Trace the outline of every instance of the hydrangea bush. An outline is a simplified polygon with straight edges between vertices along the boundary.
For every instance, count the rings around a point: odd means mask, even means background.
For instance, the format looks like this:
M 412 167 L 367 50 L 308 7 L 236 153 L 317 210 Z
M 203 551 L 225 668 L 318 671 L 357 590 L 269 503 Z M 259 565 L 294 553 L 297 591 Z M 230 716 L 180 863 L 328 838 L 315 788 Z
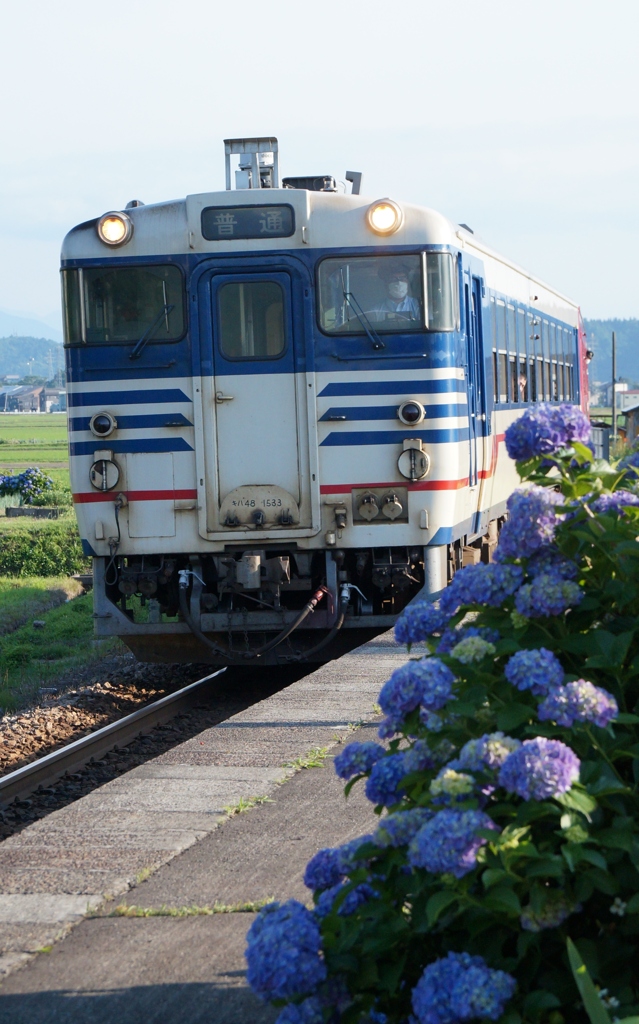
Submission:
M 309 862 L 305 878 L 314 902 L 266 906 L 248 935 L 249 981 L 258 994 L 282 1008 L 277 1024 L 453 1024 L 474 1020 L 499 1020 L 506 1024 L 576 1024 L 588 1018 L 570 965 L 581 956 L 602 1005 L 620 1017 L 639 1012 L 639 458 L 611 466 L 593 459 L 586 417 L 575 407 L 543 405 L 528 411 L 506 432 L 506 445 L 526 486 L 512 495 L 494 562 L 461 569 L 437 603 L 420 602 L 407 608 L 396 625 L 396 638 L 409 646 L 410 661 L 393 673 L 380 692 L 380 742 L 350 743 L 334 761 L 348 790 L 361 780 L 380 820 L 375 832 L 340 848 L 322 850 Z
M 0 496 L 18 494 L 23 504 L 31 504 L 45 492 L 53 489 L 53 480 L 38 468 L 29 468 L 14 476 L 0 474 Z

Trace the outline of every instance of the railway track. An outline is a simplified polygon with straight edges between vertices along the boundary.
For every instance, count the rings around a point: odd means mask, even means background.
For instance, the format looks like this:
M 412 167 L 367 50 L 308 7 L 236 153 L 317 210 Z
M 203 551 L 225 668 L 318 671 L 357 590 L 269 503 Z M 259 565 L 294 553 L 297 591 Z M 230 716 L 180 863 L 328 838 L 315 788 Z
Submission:
M 16 800 L 24 800 L 41 787 L 49 786 L 66 774 L 74 772 L 111 751 L 124 747 L 132 741 L 150 732 L 158 726 L 164 724 L 186 709 L 201 696 L 203 686 L 226 671 L 222 668 L 128 715 L 39 758 L 34 761 L 0 777 L 0 808 L 6 807 Z

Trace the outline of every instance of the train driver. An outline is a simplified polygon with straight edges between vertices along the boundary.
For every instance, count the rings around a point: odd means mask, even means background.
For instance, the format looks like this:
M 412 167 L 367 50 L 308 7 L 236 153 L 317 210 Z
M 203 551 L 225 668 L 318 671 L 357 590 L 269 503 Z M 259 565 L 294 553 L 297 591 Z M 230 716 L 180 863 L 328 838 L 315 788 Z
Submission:
M 374 311 L 379 321 L 396 320 L 421 320 L 421 314 L 419 301 L 409 294 L 410 274 L 402 265 L 392 268 L 384 267 L 380 274 L 386 285 L 386 297 L 377 304 Z

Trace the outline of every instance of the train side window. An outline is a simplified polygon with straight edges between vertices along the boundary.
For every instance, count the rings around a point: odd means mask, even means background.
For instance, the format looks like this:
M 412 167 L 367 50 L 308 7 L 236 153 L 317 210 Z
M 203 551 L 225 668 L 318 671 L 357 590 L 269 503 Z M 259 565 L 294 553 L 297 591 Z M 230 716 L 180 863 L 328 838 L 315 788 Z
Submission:
M 518 383 L 520 398 L 522 402 L 529 402 L 529 389 L 526 354 L 527 350 L 526 341 L 526 322 L 525 311 L 518 307 L 517 312 L 518 357 Z
M 550 363 L 549 340 L 548 321 L 543 319 L 540 329 L 542 344 L 543 370 L 544 370 L 543 377 L 544 384 L 543 389 L 544 397 L 545 401 L 551 401 Z
M 504 302 L 498 299 L 495 304 L 496 326 L 496 346 L 498 355 L 499 373 L 499 389 L 498 394 L 500 403 L 506 403 L 509 399 L 508 391 L 509 387 L 509 371 L 507 347 L 506 318 L 506 307 Z
M 220 350 L 223 356 L 229 359 L 262 360 L 279 358 L 285 350 L 284 295 L 281 286 L 275 281 L 256 281 L 252 282 L 233 282 L 222 285 L 218 292 Z
M 496 305 L 494 297 L 490 296 L 491 326 L 492 347 L 493 355 L 493 397 L 495 405 L 499 400 L 499 373 L 496 340 Z
M 515 403 L 519 402 L 520 398 L 519 379 L 519 373 L 517 357 L 516 318 L 515 308 L 509 304 L 506 309 L 507 345 L 509 356 L 509 401 Z
M 564 330 L 564 344 L 566 371 L 566 378 L 567 384 L 565 396 L 567 400 L 573 400 L 575 394 L 573 374 L 573 353 L 574 339 L 573 332 L 569 330 Z
M 550 355 L 551 377 L 551 400 L 555 401 L 559 401 L 559 389 L 557 363 L 556 334 L 556 325 L 553 323 L 549 323 L 549 343 Z
M 544 379 L 543 368 L 544 370 L 541 328 L 540 322 L 536 320 L 536 316 L 531 316 L 531 343 L 534 347 L 535 359 L 536 401 L 544 401 Z

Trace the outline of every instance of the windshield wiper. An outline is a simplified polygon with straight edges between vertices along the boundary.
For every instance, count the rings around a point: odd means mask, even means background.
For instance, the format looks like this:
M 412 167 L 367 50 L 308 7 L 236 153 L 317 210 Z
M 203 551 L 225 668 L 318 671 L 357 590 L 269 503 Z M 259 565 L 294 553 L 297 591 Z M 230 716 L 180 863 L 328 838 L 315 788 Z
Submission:
M 353 310 L 360 324 L 363 328 L 375 350 L 384 349 L 385 345 L 373 328 L 360 304 L 351 291 L 347 290 L 344 278 L 344 271 L 342 267 L 340 273 L 343 299 Z
M 136 343 L 134 348 L 129 355 L 130 360 L 139 358 L 144 348 L 153 335 L 164 317 L 168 333 L 168 316 L 175 307 L 174 304 L 166 304 L 165 304 L 151 324 Z

